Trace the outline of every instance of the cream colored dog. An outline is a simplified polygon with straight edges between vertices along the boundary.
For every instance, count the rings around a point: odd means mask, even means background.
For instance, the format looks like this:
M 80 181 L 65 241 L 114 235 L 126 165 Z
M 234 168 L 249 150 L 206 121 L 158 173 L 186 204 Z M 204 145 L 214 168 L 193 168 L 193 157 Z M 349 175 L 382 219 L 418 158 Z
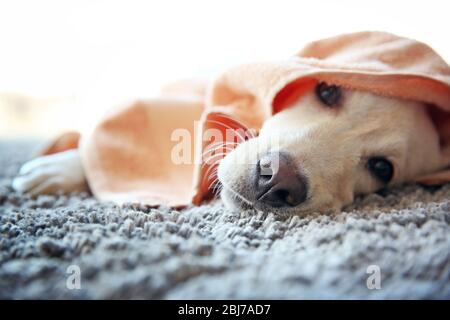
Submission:
M 270 118 L 264 125 L 258 138 L 250 140 L 240 145 L 221 162 L 219 169 L 219 178 L 223 184 L 233 188 L 223 188 L 222 198 L 229 207 L 248 207 L 249 204 L 263 210 L 298 213 L 316 211 L 340 210 L 344 205 L 351 203 L 356 195 L 370 193 L 389 186 L 415 180 L 419 177 L 443 168 L 450 163 L 450 156 L 442 151 L 439 136 L 430 116 L 426 105 L 411 101 L 384 97 L 367 92 L 347 90 L 320 82 L 316 87 L 298 101 L 294 107 L 286 109 Z M 255 155 L 258 166 L 235 165 L 243 155 Z M 270 144 L 274 136 L 278 137 L 276 150 L 261 150 L 261 145 Z M 268 175 L 260 174 L 264 168 L 269 168 Z
M 292 106 L 278 113 L 266 121 L 258 137 L 242 143 L 221 161 L 218 172 L 219 179 L 224 187 L 221 196 L 226 206 L 237 209 L 252 207 L 262 210 L 296 214 L 305 212 L 338 210 L 353 201 L 355 195 L 371 193 L 379 189 L 401 183 L 414 181 L 423 176 L 438 171 L 450 164 L 449 148 L 443 148 L 432 117 L 426 105 L 418 102 L 380 96 L 369 92 L 349 90 L 330 84 L 320 82 Z M 87 190 L 87 185 L 78 150 L 74 150 L 37 158 L 24 164 L 12 185 L 15 190 L 36 194 Z M 271 142 L 275 136 L 278 142 L 275 147 Z M 247 163 L 240 161 L 245 155 Z

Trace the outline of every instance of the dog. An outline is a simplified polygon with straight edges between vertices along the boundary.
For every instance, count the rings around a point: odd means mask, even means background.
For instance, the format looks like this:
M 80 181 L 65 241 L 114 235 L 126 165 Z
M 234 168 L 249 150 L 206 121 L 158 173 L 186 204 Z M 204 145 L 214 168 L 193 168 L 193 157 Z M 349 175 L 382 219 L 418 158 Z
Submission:
M 275 212 L 296 214 L 317 211 L 322 212 L 337 210 L 352 202 L 356 195 L 370 193 L 382 188 L 413 181 L 417 178 L 450 165 L 450 153 L 441 151 L 440 140 L 425 103 L 386 97 L 367 92 L 345 89 L 335 85 L 319 82 L 293 106 L 278 113 L 265 122 L 259 136 L 242 143 L 220 162 L 218 176 L 221 183 L 232 188 L 222 188 L 221 197 L 228 208 L 245 209 L 251 207 Z M 45 193 L 87 191 L 88 186 L 78 150 L 70 150 L 56 154 L 39 157 L 24 164 L 12 184 L 15 190 L 36 195 Z M 250 165 L 242 164 L 238 161 L 244 154 L 254 158 Z M 274 136 L 279 136 L 277 150 L 267 149 Z M 271 173 L 261 176 L 261 169 L 268 166 Z
M 413 181 L 417 178 L 446 166 L 450 163 L 449 152 L 442 152 L 439 136 L 431 120 L 427 106 L 422 103 L 394 98 L 388 98 L 368 92 L 349 90 L 325 83 L 318 83 L 292 107 L 278 113 L 265 122 L 259 136 L 241 144 L 224 158 L 220 164 L 218 174 L 220 181 L 225 185 L 233 186 L 233 190 L 223 188 L 221 196 L 227 206 L 235 208 L 248 208 L 250 204 L 259 209 L 282 213 L 295 213 L 335 211 L 352 202 L 356 195 L 368 194 L 387 187 Z M 235 163 L 245 155 L 255 155 L 256 166 Z M 279 136 L 277 150 L 266 149 L 264 145 L 269 145 L 275 136 Z M 267 175 L 260 175 L 265 166 L 271 169 Z
M 378 190 L 409 182 L 438 183 L 449 181 L 450 173 L 442 171 L 450 165 L 450 113 L 446 111 L 449 103 L 449 85 L 443 82 L 450 73 L 448 65 L 425 45 L 389 34 L 366 32 L 337 37 L 314 43 L 304 49 L 300 55 L 298 76 L 305 74 L 307 64 L 320 69 L 325 76 L 310 77 L 311 81 L 302 82 L 301 94 L 292 96 L 288 106 L 278 110 L 264 120 L 257 136 L 240 143 L 225 156 L 218 165 L 217 178 L 221 185 L 221 197 L 226 207 L 236 210 L 254 209 L 283 214 L 305 214 L 311 212 L 336 212 L 352 202 L 356 196 L 372 193 Z M 36 195 L 46 193 L 87 191 L 93 181 L 86 178 L 86 168 L 80 150 L 72 149 L 36 158 L 25 163 L 11 184 L 15 190 Z M 276 79 L 280 79 L 281 71 L 293 72 L 292 61 L 279 66 L 267 65 L 255 67 L 265 77 L 272 68 Z M 214 101 L 220 105 L 244 92 L 242 88 L 234 92 L 219 81 L 217 87 L 222 89 L 214 95 L 224 101 Z M 244 67 L 237 72 L 225 75 L 223 80 L 233 84 L 244 83 L 244 88 L 250 88 L 243 76 L 252 68 Z M 257 84 L 258 92 L 263 92 L 260 79 L 253 75 L 249 79 Z M 245 102 L 264 101 L 261 97 L 256 98 L 243 94 Z M 348 77 L 350 68 L 355 68 L 358 77 Z M 422 68 L 428 64 L 432 70 L 428 76 Z M 141 137 L 128 130 L 127 137 Z M 146 110 L 146 104 L 137 104 L 139 110 Z M 113 127 L 113 121 L 107 120 L 107 128 Z M 125 122 L 118 122 L 116 127 L 122 128 Z M 361 89 L 355 79 L 362 79 Z M 378 79 L 373 76 L 376 71 L 381 74 Z M 404 59 L 410 56 L 414 58 L 406 63 Z M 121 158 L 129 162 L 129 154 Z M 125 107 L 120 110 L 130 110 L 134 107 Z M 291 88 L 287 79 L 285 88 Z M 385 78 L 388 71 L 392 79 Z M 329 70 L 334 78 L 326 75 Z M 444 106 L 438 108 L 433 102 Z M 341 70 L 336 68 L 343 63 Z

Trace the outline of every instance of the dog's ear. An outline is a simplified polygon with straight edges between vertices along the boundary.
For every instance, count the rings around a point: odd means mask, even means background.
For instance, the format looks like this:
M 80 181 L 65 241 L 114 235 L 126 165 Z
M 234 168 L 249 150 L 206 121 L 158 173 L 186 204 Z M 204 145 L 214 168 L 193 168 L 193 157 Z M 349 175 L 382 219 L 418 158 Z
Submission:
M 289 83 L 285 87 L 280 90 L 275 97 L 272 104 L 272 110 L 273 114 L 275 114 L 286 108 L 290 107 L 295 103 L 306 93 L 312 90 L 316 85 L 318 81 L 312 78 L 302 78 Z
M 440 138 L 441 154 L 442 164 L 445 169 L 418 178 L 416 181 L 421 184 L 430 186 L 441 185 L 450 182 L 450 112 L 446 112 L 436 106 L 430 105 L 428 108 L 429 114 L 438 132 Z

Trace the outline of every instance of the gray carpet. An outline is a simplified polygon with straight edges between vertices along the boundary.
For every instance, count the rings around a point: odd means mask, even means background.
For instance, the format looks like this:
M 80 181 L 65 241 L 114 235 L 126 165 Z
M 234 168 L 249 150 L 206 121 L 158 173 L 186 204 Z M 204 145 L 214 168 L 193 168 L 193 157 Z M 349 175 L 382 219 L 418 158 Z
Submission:
M 86 194 L 30 197 L 13 192 L 9 185 L 20 164 L 29 157 L 35 143 L 2 141 L 0 147 L 0 298 L 151 298 L 163 299 L 186 298 L 285 298 L 292 299 L 311 298 L 364 299 L 393 298 L 450 298 L 450 184 L 434 191 L 416 186 L 405 186 L 380 195 L 376 194 L 361 198 L 343 212 L 334 216 L 312 215 L 305 217 L 282 217 L 267 213 L 226 211 L 220 202 L 176 212 L 167 208 L 151 209 L 128 205 L 121 208 L 110 203 L 100 203 Z M 381 273 L 381 289 L 369 290 L 365 282 L 370 275 L 366 271 L 370 265 L 379 266 Z M 70 265 L 79 266 L 81 289 L 73 289 L 66 281 L 73 274 L 65 272 Z

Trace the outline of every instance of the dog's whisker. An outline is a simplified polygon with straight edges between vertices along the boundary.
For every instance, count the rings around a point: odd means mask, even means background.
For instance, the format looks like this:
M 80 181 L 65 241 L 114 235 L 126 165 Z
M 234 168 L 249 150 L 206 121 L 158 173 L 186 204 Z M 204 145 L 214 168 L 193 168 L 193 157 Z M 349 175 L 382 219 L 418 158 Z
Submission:
M 212 172 L 214 173 L 210 174 L 208 178 L 203 180 L 204 181 L 208 183 L 210 181 L 217 181 L 218 179 L 217 172 Z M 211 186 L 211 182 L 210 185 L 208 188 L 208 190 Z
M 238 144 L 239 143 L 227 142 L 222 142 L 219 144 L 215 144 L 212 146 L 210 145 L 206 147 L 206 151 L 203 153 L 209 152 L 220 149 L 220 148 L 233 150 Z
M 216 178 L 209 184 L 208 189 L 210 189 L 218 182 L 218 178 Z
M 232 194 L 235 198 L 240 200 L 253 208 L 254 208 L 254 206 L 253 202 L 240 195 L 239 193 L 234 190 L 224 182 L 220 183 L 222 184 L 223 188 L 231 192 Z
M 219 150 L 231 151 L 234 150 L 234 147 L 232 147 L 224 145 L 220 145 L 216 147 L 211 149 L 208 148 L 202 155 L 202 158 L 204 158 L 208 156 L 208 154 L 213 154 Z
M 220 179 L 215 179 L 210 185 L 208 188 L 208 189 L 212 190 L 214 196 L 217 197 L 220 193 L 222 186 L 219 180 Z
M 208 162 L 204 162 L 201 166 L 202 168 L 206 166 L 214 166 L 219 165 L 220 161 L 222 161 L 224 157 L 221 157 L 217 159 L 210 158 Z
M 205 151 L 202 155 L 204 156 L 206 153 L 215 151 L 216 150 L 224 149 L 229 150 L 233 150 L 238 144 L 239 143 L 231 142 L 219 142 L 207 146 Z
M 216 167 L 210 167 L 205 174 L 204 179 L 205 180 L 207 181 L 213 178 L 215 178 L 216 175 L 217 177 L 218 167 L 219 166 L 214 166 Z M 212 171 L 210 170 L 213 168 L 214 168 Z
M 237 119 L 236 119 L 224 114 L 222 117 L 225 118 L 229 119 L 234 122 L 236 123 L 243 128 L 244 128 L 248 127 L 242 123 L 242 122 Z M 253 138 L 256 137 L 256 134 L 253 133 L 254 130 L 250 129 L 245 129 L 245 133 L 249 135 L 249 138 Z M 212 120 L 207 120 L 210 121 L 214 121 Z M 228 128 L 230 128 L 229 125 Z
M 216 176 L 217 176 L 218 169 L 218 165 L 212 165 L 214 166 L 210 166 L 206 171 L 203 176 L 202 181 L 206 181 L 210 180 Z
M 221 193 L 223 187 L 219 179 L 216 177 L 211 183 L 208 188 L 208 190 L 211 190 L 214 196 L 214 197 L 218 197 L 220 195 L 220 191 Z
M 240 143 L 233 141 L 219 141 L 208 145 L 207 148 L 211 148 L 216 146 L 227 145 L 231 144 L 232 145 L 237 145 Z
M 210 144 L 206 147 L 207 151 L 212 150 L 218 147 L 225 147 L 225 146 L 229 147 L 230 145 L 232 146 L 236 146 L 240 144 L 236 142 L 224 141 L 220 141 L 215 143 Z
M 206 165 L 217 165 L 220 161 L 224 159 L 227 154 L 228 153 L 219 153 L 221 154 L 217 154 L 213 156 L 212 156 L 204 161 L 201 166 L 202 167 L 204 167 Z
M 221 125 L 228 129 L 232 130 L 232 132 L 241 140 L 238 142 L 242 142 L 246 141 L 245 137 L 242 136 L 239 132 L 239 130 L 236 130 L 236 129 L 221 122 L 213 120 L 207 120 L 207 122 L 209 122 Z
M 222 183 L 221 185 L 220 181 L 218 181 L 217 186 L 215 189 L 214 195 L 215 197 L 219 197 L 221 192 L 223 188 Z

